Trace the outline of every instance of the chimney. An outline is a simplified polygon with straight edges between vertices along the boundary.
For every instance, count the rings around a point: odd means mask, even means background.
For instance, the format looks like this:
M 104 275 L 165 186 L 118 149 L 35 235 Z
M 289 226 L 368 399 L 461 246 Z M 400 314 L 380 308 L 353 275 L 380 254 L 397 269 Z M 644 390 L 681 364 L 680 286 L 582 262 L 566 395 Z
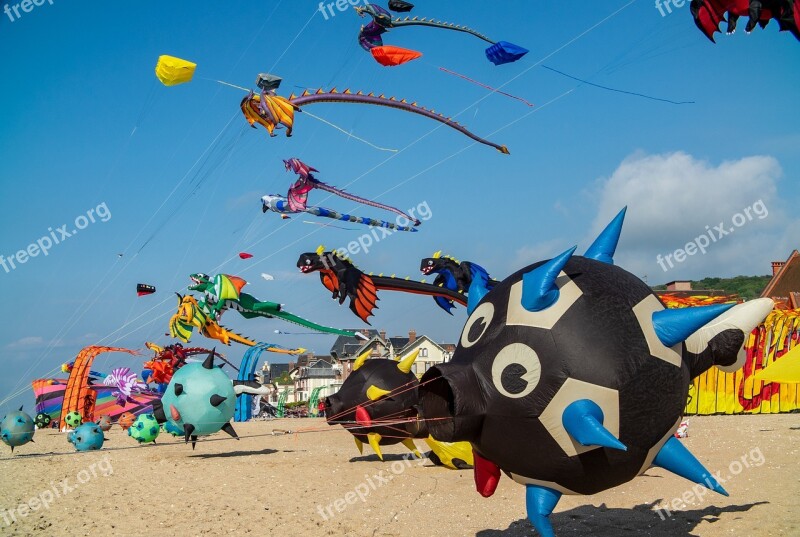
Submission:
M 384 341 L 386 341 L 386 332 L 385 330 L 381 330 L 379 333 L 380 338 Z
M 775 276 L 782 269 L 785 264 L 785 262 L 781 261 L 775 261 L 771 263 L 772 267 L 772 275 Z
M 416 339 L 417 335 L 415 330 L 409 330 L 409 344 L 414 343 Z

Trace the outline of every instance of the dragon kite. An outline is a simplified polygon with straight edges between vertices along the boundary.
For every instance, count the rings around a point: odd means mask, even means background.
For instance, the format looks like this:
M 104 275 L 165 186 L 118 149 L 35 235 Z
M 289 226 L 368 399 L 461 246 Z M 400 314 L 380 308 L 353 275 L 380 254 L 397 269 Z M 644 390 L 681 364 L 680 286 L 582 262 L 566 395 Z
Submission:
M 262 196 L 262 213 L 270 211 L 285 215 L 303 212 L 317 216 L 324 217 L 377 227 L 382 227 L 399 231 L 417 231 L 414 227 L 368 218 L 341 213 L 330 209 L 308 205 L 308 193 L 315 188 L 344 198 L 348 200 L 396 213 L 399 219 L 403 218 L 417 226 L 421 224 L 420 220 L 413 218 L 400 210 L 396 208 L 350 194 L 340 189 L 335 188 L 315 178 L 313 172 L 319 171 L 296 158 L 284 160 L 286 170 L 295 172 L 300 178 L 290 187 L 286 198 L 274 195 Z
M 320 89 L 315 92 L 305 91 L 299 95 L 292 94 L 287 98 L 277 95 L 276 91 L 280 84 L 281 78 L 268 74 L 259 74 L 257 84 L 261 90 L 260 94 L 252 91 L 241 101 L 240 107 L 248 123 L 255 129 L 257 124 L 264 126 L 271 137 L 276 136 L 274 129 L 282 127 L 286 128 L 286 137 L 292 136 L 295 112 L 302 112 L 302 106 L 319 103 L 349 103 L 373 105 L 393 108 L 423 116 L 441 123 L 458 131 L 479 143 L 493 147 L 504 154 L 509 154 L 507 147 L 493 143 L 476 135 L 452 119 L 405 100 L 372 93 L 365 94 L 360 91 L 354 93 L 347 89 L 341 92 L 334 88 L 328 91 Z
M 198 309 L 205 313 L 207 317 L 218 322 L 226 310 L 230 309 L 238 311 L 244 318 L 249 319 L 257 317 L 276 318 L 319 332 L 352 337 L 357 337 L 357 333 L 319 325 L 288 312 L 282 309 L 282 305 L 274 302 L 260 301 L 254 297 L 241 291 L 247 282 L 239 277 L 222 274 L 211 277 L 202 273 L 196 273 L 189 276 L 193 283 L 187 289 L 203 293 L 203 298 L 198 303 Z M 295 349 L 288 353 L 297 353 Z
M 491 44 L 485 51 L 487 58 L 496 65 L 500 65 L 517 61 L 530 51 L 515 44 L 504 41 L 495 42 L 484 35 L 468 27 L 424 18 L 413 17 L 395 18 L 389 12 L 375 4 L 355 7 L 356 13 L 362 17 L 368 16 L 373 19 L 370 23 L 362 27 L 359 33 L 359 43 L 362 48 L 370 52 L 378 63 L 385 66 L 396 66 L 420 57 L 421 53 L 407 49 L 384 45 L 382 35 L 392 29 L 413 26 L 424 26 L 457 31 L 470 34 Z
M 352 262 L 334 251 L 325 252 L 321 245 L 315 253 L 303 253 L 296 264 L 303 274 L 319 272 L 322 283 L 332 294 L 332 298 L 343 304 L 346 299 L 350 298 L 350 310 L 369 325 L 368 318 L 374 315 L 373 311 L 377 308 L 377 291 L 382 290 L 396 291 L 440 297 L 444 300 L 466 305 L 466 295 L 442 286 L 395 277 L 368 275 L 359 270 Z
M 441 251 L 437 251 L 431 258 L 422 258 L 420 266 L 420 270 L 424 275 L 437 274 L 433 284 L 463 294 L 467 294 L 474 279 L 485 281 L 488 287 L 492 288 L 498 282 L 490 279 L 487 271 L 478 264 L 466 261 L 460 262 L 451 256 L 442 256 Z M 455 307 L 453 301 L 441 296 L 434 296 L 435 303 L 448 313 L 452 314 L 451 310 Z
M 712 42 L 721 22 L 727 21 L 726 33 L 730 35 L 735 32 L 739 18 L 743 16 L 749 17 L 744 31 L 749 34 L 757 25 L 764 29 L 773 18 L 778 22 L 780 31 L 789 31 L 800 41 L 800 0 L 692 0 L 690 7 L 696 25 Z

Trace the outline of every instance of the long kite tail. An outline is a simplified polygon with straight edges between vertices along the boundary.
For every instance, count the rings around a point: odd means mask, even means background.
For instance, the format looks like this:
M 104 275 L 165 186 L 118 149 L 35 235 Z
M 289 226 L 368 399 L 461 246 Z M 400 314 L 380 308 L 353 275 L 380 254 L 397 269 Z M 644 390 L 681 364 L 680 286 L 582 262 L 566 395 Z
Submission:
M 338 189 L 327 184 L 316 180 L 312 180 L 312 183 L 315 188 L 328 192 L 354 202 L 388 211 L 404 217 L 410 221 L 416 226 L 420 225 L 422 223 L 417 219 L 411 217 L 399 209 L 370 200 L 351 194 L 343 190 Z
M 304 212 L 315 215 L 316 216 L 363 224 L 374 227 L 380 227 L 400 231 L 415 232 L 419 231 L 415 227 L 407 226 L 401 226 L 397 224 L 385 221 L 341 213 L 330 209 L 314 206 L 309 206 Z
M 357 333 L 352 331 L 344 330 L 320 325 L 295 315 L 286 311 L 282 311 L 271 314 L 276 317 L 288 322 L 313 330 L 318 332 L 351 337 L 357 337 Z
M 439 122 L 458 131 L 479 143 L 492 147 L 504 154 L 509 154 L 509 151 L 505 145 L 496 144 L 476 135 L 457 122 L 434 111 L 419 106 L 415 103 L 408 103 L 405 99 L 399 100 L 394 97 L 377 96 L 372 93 L 365 94 L 360 91 L 353 93 L 347 89 L 340 93 L 334 88 L 327 92 L 320 89 L 313 93 L 305 91 L 299 96 L 291 95 L 288 100 L 297 107 L 305 105 L 326 102 L 369 104 L 393 108 L 417 114 Z
M 437 21 L 432 19 L 428 20 L 424 18 L 420 19 L 417 17 L 407 17 L 403 18 L 396 18 L 392 19 L 392 27 L 413 26 L 425 26 L 444 29 L 453 30 L 470 34 L 482 40 L 491 44 L 495 44 L 495 42 L 477 31 L 468 27 L 445 22 Z
M 462 305 L 466 307 L 467 297 L 463 294 L 440 286 L 412 280 L 394 277 L 376 276 L 371 276 L 371 278 L 376 289 L 381 290 L 386 290 L 403 292 L 438 297 L 442 297 Z

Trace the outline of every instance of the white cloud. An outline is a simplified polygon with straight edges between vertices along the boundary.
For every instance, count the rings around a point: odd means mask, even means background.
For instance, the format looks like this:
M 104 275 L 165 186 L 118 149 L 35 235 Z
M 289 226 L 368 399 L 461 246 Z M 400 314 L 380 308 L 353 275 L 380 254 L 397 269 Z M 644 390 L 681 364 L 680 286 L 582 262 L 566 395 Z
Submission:
M 791 219 L 784 214 L 777 188 L 783 171 L 776 159 L 768 156 L 754 156 L 723 162 L 717 166 L 682 152 L 668 154 L 650 155 L 638 153 L 626 158 L 610 177 L 597 180 L 593 197 L 598 200 L 597 214 L 587 245 L 623 206 L 629 207 L 616 259 L 618 265 L 641 276 L 647 274 L 649 283 L 654 284 L 672 280 L 719 276 L 766 274 L 770 272 L 770 261 L 784 259 L 797 244 L 800 221 Z M 710 244 L 705 255 L 697 253 L 665 272 L 656 261 L 656 256 L 670 254 L 721 223 L 728 229 L 734 228 L 734 232 Z M 732 224 L 736 214 L 744 215 L 745 209 L 749 209 L 752 217 L 738 227 Z M 769 214 L 751 208 L 760 202 Z
M 6 349 L 26 349 L 34 347 L 42 347 L 45 342 L 43 337 L 39 336 L 27 336 L 6 345 Z

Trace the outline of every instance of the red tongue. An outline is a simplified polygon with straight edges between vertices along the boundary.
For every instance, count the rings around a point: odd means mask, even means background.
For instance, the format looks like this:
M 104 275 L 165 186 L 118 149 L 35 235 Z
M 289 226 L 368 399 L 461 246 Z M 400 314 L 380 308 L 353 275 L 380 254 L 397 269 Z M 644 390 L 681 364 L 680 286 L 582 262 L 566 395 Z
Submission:
M 489 497 L 493 495 L 498 485 L 500 477 L 500 468 L 494 463 L 483 457 L 473 450 L 474 462 L 474 477 L 477 491 L 484 497 Z
M 355 414 L 357 423 L 362 426 L 369 427 L 373 424 L 370 416 L 367 410 L 363 407 L 359 405 L 356 409 Z

